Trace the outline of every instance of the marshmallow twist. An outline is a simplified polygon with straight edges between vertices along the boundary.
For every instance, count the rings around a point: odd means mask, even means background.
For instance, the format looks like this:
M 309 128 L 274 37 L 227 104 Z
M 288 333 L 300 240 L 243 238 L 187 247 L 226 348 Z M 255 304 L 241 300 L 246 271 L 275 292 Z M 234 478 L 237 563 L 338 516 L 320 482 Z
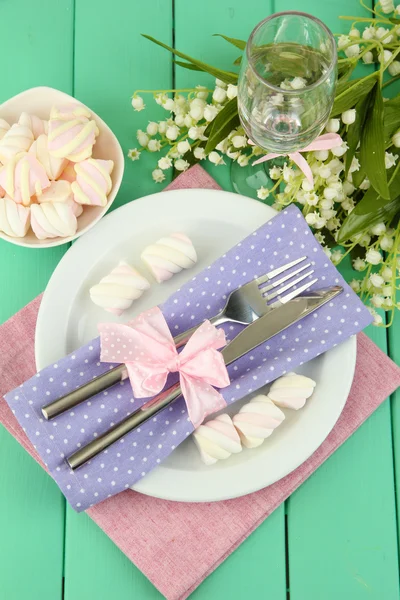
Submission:
M 62 202 L 68 204 L 72 209 L 76 217 L 80 216 L 82 214 L 83 210 L 82 206 L 74 201 L 70 182 L 63 180 L 59 180 L 51 182 L 49 187 L 44 191 L 42 195 L 38 196 L 37 199 L 39 203 L 54 202 Z
M 265 439 L 270 436 L 273 432 L 283 421 L 285 417 L 284 413 L 265 395 L 258 395 L 252 399 L 249 403 L 245 404 L 233 418 L 233 422 L 240 436 L 241 441 L 244 446 L 248 448 L 255 448 L 262 444 Z
M 40 240 L 58 237 L 69 237 L 75 234 L 77 229 L 77 220 L 70 205 L 63 202 L 46 202 L 44 203 L 31 205 L 31 227 L 36 236 Z
M 3 138 L 6 133 L 10 128 L 10 126 L 7 121 L 1 118 L 0 119 L 0 140 Z
M 7 196 L 0 199 L 0 230 L 11 237 L 16 237 L 20 238 L 25 236 L 29 228 L 30 222 L 30 209 L 20 204 L 16 204 L 12 199 Z
M 150 245 L 144 249 L 141 257 L 152 273 L 158 283 L 170 279 L 174 274 L 191 267 L 197 262 L 197 254 L 190 239 L 184 233 L 174 233 L 169 236 L 161 238 L 154 244 Z
M 15 202 L 28 206 L 31 202 L 32 196 L 37 195 L 38 196 L 42 194 L 43 190 L 49 186 L 50 182 L 47 176 L 44 168 L 34 156 L 27 153 L 21 153 L 14 156 L 0 171 L 0 185 Z
M 149 282 L 138 272 L 124 261 L 121 261 L 108 275 L 101 279 L 99 283 L 90 289 L 90 296 L 93 302 L 107 311 L 119 316 L 132 305 L 133 301 L 140 297 L 150 286 Z
M 28 151 L 34 140 L 33 134 L 29 128 L 23 125 L 18 124 L 14 124 L 5 134 L 0 141 L 0 162 L 5 164 L 13 158 L 16 154 Z
M 80 163 L 75 165 L 76 177 L 76 181 L 72 183 L 71 188 L 73 192 L 75 201 L 80 204 L 103 206 L 107 205 L 107 196 L 111 190 L 112 186 L 112 181 L 110 175 L 113 169 L 114 165 L 113 161 L 109 160 L 102 160 L 90 158 Z
M 36 140 L 41 134 L 47 134 L 48 126 L 48 121 L 43 120 L 36 116 L 23 112 L 20 116 L 18 124 L 26 127 L 31 130 L 33 136 Z
M 193 438 L 200 453 L 201 458 L 206 465 L 211 465 L 215 463 L 219 460 L 223 460 L 234 454 L 241 452 L 242 448 L 239 436 L 232 422 L 232 420 L 227 414 L 223 414 L 199 426 L 193 434 Z
M 28 153 L 36 157 L 43 166 L 49 179 L 54 180 L 58 179 L 69 162 L 64 158 L 58 158 L 51 155 L 48 149 L 48 138 L 46 134 L 42 134 L 35 140 Z
M 74 162 L 79 162 L 85 160 L 91 156 L 94 143 L 99 132 L 95 121 L 88 118 L 88 111 L 83 107 L 77 106 L 76 108 L 69 110 L 52 109 L 50 117 L 48 135 L 48 147 L 51 155 L 58 158 L 66 158 Z
M 268 397 L 277 405 L 281 407 L 297 410 L 301 408 L 305 405 L 306 401 L 312 394 L 316 385 L 316 382 L 305 376 L 294 373 L 288 373 L 273 382 L 269 392 Z

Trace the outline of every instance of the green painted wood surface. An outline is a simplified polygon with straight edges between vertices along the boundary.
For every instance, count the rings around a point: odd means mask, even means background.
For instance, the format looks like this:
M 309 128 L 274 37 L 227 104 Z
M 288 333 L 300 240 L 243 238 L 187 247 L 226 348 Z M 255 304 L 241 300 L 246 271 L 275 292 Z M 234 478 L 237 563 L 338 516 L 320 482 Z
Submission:
M 338 21 L 338 14 L 363 14 L 357 0 L 302 0 L 253 0 L 247 3 L 240 0 L 204 0 L 201 4 L 180 0 L 155 0 L 145 3 L 133 0 L 44 0 L 34 3 L 23 0 L 3 0 L 0 4 L 0 23 L 19 23 L 17 36 L 12 28 L 2 27 L 2 42 L 12 60 L 4 60 L 0 102 L 30 86 L 46 84 L 71 92 L 101 115 L 116 132 L 125 152 L 136 145 L 135 130 L 164 113 L 149 97 L 146 113 L 132 112 L 129 99 L 134 89 L 181 87 L 210 82 L 210 78 L 173 67 L 170 55 L 141 38 L 139 33 L 148 33 L 206 61 L 228 68 L 238 53 L 221 39 L 210 37 L 215 32 L 246 39 L 256 22 L 277 10 L 301 9 L 319 16 L 335 31 L 346 31 L 346 24 Z M 290 596 L 291 600 L 397 600 L 399 596 L 395 483 L 400 475 L 400 393 L 384 404 L 300 489 L 250 536 L 193 594 L 195 599 L 236 600 L 255 597 L 283 600 Z M 0 428 L 0 600 L 84 600 L 161 599 L 161 595 L 85 514 L 79 515 L 67 507 L 56 486 L 5 431 Z M 38 252 L 18 248 L 0 241 L 0 279 L 3 293 L 0 300 L 0 322 L 9 317 L 42 290 L 66 247 Z M 138 164 L 127 161 L 124 179 L 115 207 L 133 199 L 163 189 L 151 180 L 150 172 L 157 158 L 147 154 Z M 400 363 L 400 320 L 398 316 L 387 337 L 384 329 L 370 328 L 368 333 L 381 348 Z M 228 167 L 206 166 L 224 189 L 231 190 Z

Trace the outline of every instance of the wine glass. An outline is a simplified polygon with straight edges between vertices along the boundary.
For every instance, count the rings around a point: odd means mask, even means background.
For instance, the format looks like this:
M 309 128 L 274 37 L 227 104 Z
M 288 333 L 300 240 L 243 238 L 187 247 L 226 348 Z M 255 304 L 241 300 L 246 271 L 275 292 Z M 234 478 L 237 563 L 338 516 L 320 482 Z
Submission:
M 319 19 L 305 13 L 291 11 L 273 14 L 256 26 L 249 37 L 242 60 L 238 84 L 238 110 L 241 123 L 249 139 L 268 153 L 286 154 L 303 149 L 319 136 L 329 118 L 334 98 L 337 73 L 336 69 L 337 57 L 336 45 L 332 33 Z M 271 166 L 285 163 L 285 158 L 279 158 L 256 165 L 250 164 L 257 159 L 252 157 L 248 165 L 241 167 L 235 160 L 232 164 L 231 177 L 234 190 L 244 195 L 256 197 L 257 188 L 273 186 L 268 174 Z

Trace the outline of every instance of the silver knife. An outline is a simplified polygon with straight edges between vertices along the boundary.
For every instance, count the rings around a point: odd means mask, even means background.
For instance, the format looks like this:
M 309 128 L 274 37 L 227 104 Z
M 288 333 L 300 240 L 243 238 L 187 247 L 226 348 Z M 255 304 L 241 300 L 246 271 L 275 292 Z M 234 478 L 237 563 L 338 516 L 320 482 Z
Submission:
M 344 290 L 340 285 L 307 293 L 294 299 L 261 317 L 243 329 L 221 352 L 227 366 L 258 346 L 305 317 L 340 294 Z M 71 469 L 76 469 L 120 439 L 163 409 L 176 399 L 181 393 L 180 385 L 177 383 L 145 404 L 139 409 L 118 423 L 109 430 L 74 453 L 66 459 Z

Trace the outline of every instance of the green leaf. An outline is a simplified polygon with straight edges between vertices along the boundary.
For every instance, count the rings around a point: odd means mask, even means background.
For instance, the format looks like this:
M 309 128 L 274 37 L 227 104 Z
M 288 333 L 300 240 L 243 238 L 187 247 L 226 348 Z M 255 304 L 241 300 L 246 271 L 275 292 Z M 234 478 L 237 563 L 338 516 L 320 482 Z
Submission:
M 366 176 L 365 172 L 361 166 L 360 166 L 359 170 L 352 173 L 353 185 L 358 189 L 360 185 L 365 178 Z
M 350 166 L 355 153 L 355 151 L 360 140 L 363 127 L 370 100 L 370 96 L 366 94 L 356 105 L 356 118 L 354 123 L 349 126 L 347 134 L 347 142 L 349 147 L 346 153 L 345 172 L 345 176 L 347 177 Z
M 242 56 L 239 56 L 238 59 L 237 57 L 233 63 L 236 66 L 240 65 L 242 60 Z
M 391 139 L 393 135 L 400 127 L 400 95 L 384 103 L 384 126 L 385 146 L 387 147 L 392 144 Z
M 339 232 L 338 243 L 342 243 L 357 234 L 361 233 L 378 223 L 382 222 L 386 223 L 391 221 L 398 211 L 400 211 L 400 196 L 376 210 L 362 215 L 355 214 L 355 209 L 350 213 L 343 223 Z
M 380 86 L 376 84 L 371 93 L 370 105 L 365 120 L 365 124 L 361 134 L 360 157 L 360 162 L 368 177 L 372 185 L 383 198 L 389 199 L 389 191 L 385 163 L 385 146 L 383 120 L 383 100 Z
M 344 81 L 342 86 L 338 86 L 335 99 L 331 113 L 331 117 L 337 116 L 355 106 L 359 101 L 363 97 L 370 92 L 377 82 L 377 74 L 372 77 L 365 77 L 348 81 Z
M 212 122 L 205 149 L 206 154 L 214 150 L 218 143 L 227 137 L 232 130 L 240 124 L 238 113 L 237 99 L 235 98 L 229 101 Z
M 174 60 L 173 62 L 179 66 L 180 66 L 189 70 L 202 72 L 202 69 L 197 66 L 190 63 L 186 63 L 181 61 Z
M 232 38 L 224 35 L 222 34 L 213 34 L 214 36 L 221 37 L 228 42 L 238 48 L 242 50 L 244 50 L 246 46 L 246 41 L 241 40 L 236 38 Z
M 206 72 L 215 77 L 229 84 L 229 83 L 236 84 L 239 76 L 235 73 L 222 70 L 207 64 L 189 56 L 169 46 L 146 34 L 142 34 L 142 36 L 154 43 L 164 48 L 179 57 L 189 62 L 193 65 L 199 68 L 200 71 Z

